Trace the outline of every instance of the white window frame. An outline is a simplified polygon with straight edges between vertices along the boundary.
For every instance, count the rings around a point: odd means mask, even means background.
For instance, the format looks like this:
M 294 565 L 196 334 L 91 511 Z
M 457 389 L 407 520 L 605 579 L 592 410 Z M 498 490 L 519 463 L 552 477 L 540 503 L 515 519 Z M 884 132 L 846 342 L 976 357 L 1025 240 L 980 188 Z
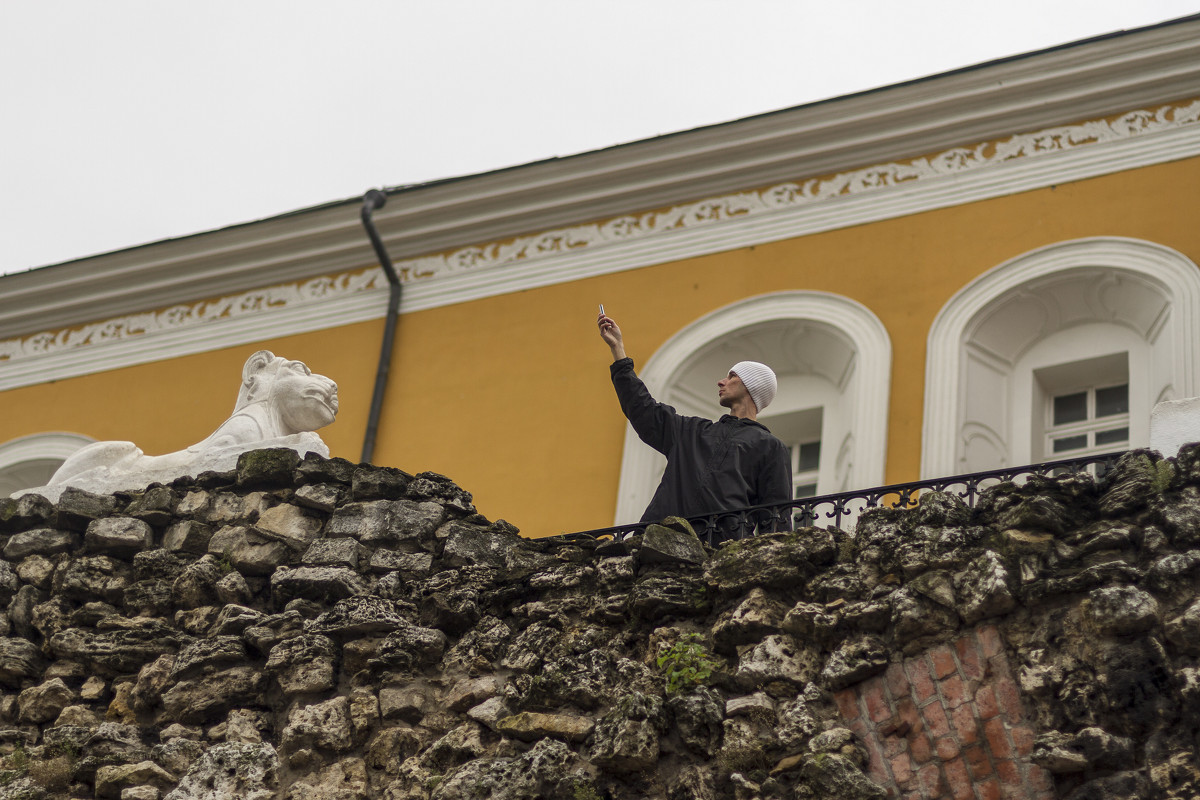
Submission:
M 1028 356 L 1039 348 L 1035 343 L 1015 364 L 996 364 L 996 385 L 1005 387 L 997 402 L 1007 404 L 1002 412 L 1009 422 L 1004 430 L 972 428 L 965 409 L 971 387 L 966 384 L 967 344 L 971 329 L 1002 299 L 1050 277 L 1065 276 L 1073 270 L 1105 270 L 1113 276 L 1157 288 L 1166 309 L 1147 331 L 1100 315 L 1092 322 L 1105 328 L 1107 338 L 1141 343 L 1130 351 L 1131 447 L 1146 446 L 1149 441 L 1149 413 L 1157 401 L 1200 395 L 1200 267 L 1181 253 L 1153 242 L 1118 237 L 1096 237 L 1053 244 L 1027 253 L 996 267 L 968 284 L 946 303 L 931 326 L 928 342 L 921 476 L 928 479 L 962 473 L 967 462 L 966 450 L 972 437 L 990 438 L 1009 466 L 1033 461 L 1030 435 L 1034 411 L 1031 370 L 1040 366 L 1119 351 L 1108 342 L 1086 342 L 1072 352 L 1070 346 L 1056 354 L 1047 352 L 1039 365 Z M 1055 336 L 1084 338 L 1085 325 L 1054 332 Z M 1146 370 L 1139 381 L 1135 368 Z
M 1096 454 L 1128 448 L 1129 438 L 1129 412 L 1101 417 L 1096 416 L 1096 392 L 1113 386 L 1103 386 L 1092 386 L 1048 396 L 1044 410 L 1046 418 L 1046 431 L 1043 444 L 1043 458 L 1049 460 Z M 1085 397 L 1086 415 L 1083 420 L 1057 425 L 1053 424 L 1053 408 L 1055 398 L 1082 393 Z M 1095 436 L 1100 433 L 1122 429 L 1127 433 L 1120 442 L 1095 444 Z M 1086 437 L 1082 447 L 1059 451 L 1054 450 L 1054 442 L 1077 436 Z M 1122 386 L 1128 391 L 1128 383 L 1115 385 Z
M 7 497 L 13 491 L 32 488 L 24 478 L 31 466 L 36 465 L 40 467 L 47 462 L 61 463 L 78 450 L 96 440 L 85 435 L 66 432 L 45 432 L 16 438 L 0 444 L 0 486 L 21 484 L 18 488 L 0 489 L 0 497 Z
M 801 471 L 799 462 L 802 448 L 807 445 L 814 444 L 821 444 L 821 439 L 811 439 L 790 444 L 791 454 L 792 480 L 792 498 L 797 499 L 797 489 L 802 486 L 812 485 L 816 487 L 813 495 L 806 496 L 814 496 L 820 494 L 820 456 L 818 456 L 818 465 L 816 469 Z
M 1143 370 L 1130 366 L 1130 353 L 1126 350 L 1095 357 L 1044 367 L 1033 371 L 1035 426 L 1033 430 L 1033 460 L 1056 460 L 1127 449 L 1131 440 L 1137 394 L 1131 391 L 1130 377 L 1131 372 L 1144 382 Z M 1054 402 L 1056 398 L 1077 393 L 1085 393 L 1087 408 L 1087 419 L 1059 425 L 1054 424 Z M 1100 418 L 1095 416 L 1096 391 L 1122 385 L 1126 387 L 1127 412 Z M 1053 448 L 1054 440 L 1073 435 L 1085 435 L 1089 438 L 1086 447 L 1056 453 Z M 1093 436 L 1096 432 L 1121 427 L 1126 429 L 1124 440 L 1104 445 L 1095 445 Z M 1136 417 L 1145 422 L 1145 409 L 1138 407 Z M 1042 415 L 1037 419 L 1036 410 L 1040 406 Z

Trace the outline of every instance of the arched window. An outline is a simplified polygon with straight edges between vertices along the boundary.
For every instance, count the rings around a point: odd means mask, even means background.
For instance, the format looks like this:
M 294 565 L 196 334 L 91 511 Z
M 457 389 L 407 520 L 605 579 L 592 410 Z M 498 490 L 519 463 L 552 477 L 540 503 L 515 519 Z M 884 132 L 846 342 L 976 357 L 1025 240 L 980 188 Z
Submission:
M 921 477 L 929 478 L 1148 445 L 1150 412 L 1157 401 L 1197 395 L 1198 334 L 1200 330 L 1200 267 L 1175 250 L 1140 240 L 1103 237 L 1064 242 L 1035 250 L 994 268 L 958 292 L 939 313 L 929 333 Z
M 69 455 L 96 440 L 79 434 L 55 432 L 30 435 L 11 440 L 0 445 L 0 498 L 8 497 L 13 493 L 21 490 L 45 485 Z
M 886 451 L 886 428 L 892 347 L 884 326 L 872 312 L 853 300 L 829 293 L 798 291 L 776 293 L 743 300 L 702 317 L 676 334 L 638 370 L 655 398 L 685 414 L 715 418 L 725 411 L 717 403 L 716 384 L 738 360 L 759 360 L 775 369 L 780 383 L 777 397 L 758 419 L 791 448 L 797 496 L 867 487 L 882 484 Z M 665 467 L 665 458 L 642 443 L 627 425 L 616 516 L 618 525 L 638 519 L 649 501 Z

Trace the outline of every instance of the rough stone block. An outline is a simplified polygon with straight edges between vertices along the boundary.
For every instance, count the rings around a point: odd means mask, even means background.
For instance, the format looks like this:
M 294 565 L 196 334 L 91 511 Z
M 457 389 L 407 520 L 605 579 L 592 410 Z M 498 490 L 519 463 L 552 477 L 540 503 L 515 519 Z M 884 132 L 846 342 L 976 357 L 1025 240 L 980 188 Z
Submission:
M 653 620 L 671 616 L 684 617 L 704 616 L 711 608 L 713 599 L 705 582 L 697 578 L 682 575 L 664 574 L 654 574 L 637 581 L 630 592 L 628 602 L 630 611 L 642 619 Z
M 764 636 L 782 633 L 784 620 L 788 611 L 785 605 L 766 594 L 763 589 L 756 587 L 747 597 L 732 610 L 718 618 L 713 627 L 713 638 L 716 649 L 721 652 L 731 652 L 737 646 L 759 642 Z
M 639 549 L 636 554 L 637 560 L 643 563 L 677 563 L 697 565 L 703 564 L 707 559 L 707 554 L 699 540 L 691 530 L 689 525 L 685 531 L 663 525 L 653 524 L 646 527 Z M 686 521 L 680 520 L 686 527 Z
M 197 561 L 185 568 L 173 584 L 172 590 L 182 608 L 193 609 L 213 603 L 217 598 L 215 586 L 225 573 L 215 557 L 206 555 Z
M 26 494 L 16 498 L 8 498 L 0 499 L 0 533 L 11 533 L 45 525 L 55 517 L 56 512 L 52 503 L 45 497 L 35 494 Z
M 3 557 L 11 561 L 18 561 L 32 555 L 52 555 L 72 550 L 78 546 L 78 536 L 68 531 L 49 528 L 41 528 L 13 534 L 3 546 Z
M 830 534 L 816 529 L 808 529 L 803 533 L 770 534 L 724 543 L 705 564 L 705 579 L 722 594 L 728 596 L 742 595 L 757 586 L 768 589 L 800 590 L 821 567 L 830 563 L 837 556 L 837 549 Z
M 356 501 L 380 499 L 393 500 L 403 498 L 412 476 L 398 469 L 363 464 L 354 470 L 351 485 L 351 495 Z
M 432 708 L 432 702 L 426 690 L 408 686 L 401 687 L 383 687 L 379 693 L 379 699 L 381 715 L 386 720 L 400 720 L 414 724 L 419 723 L 428 709 Z
M 131 568 L 125 563 L 104 555 L 82 557 L 67 561 L 54 573 L 53 591 L 65 598 L 79 600 L 85 602 L 99 599 L 113 604 L 122 601 L 124 591 L 130 581 Z
M 204 674 L 175 683 L 162 697 L 164 711 L 171 718 L 186 724 L 203 724 L 222 717 L 235 707 L 260 704 L 265 677 L 259 668 L 252 665 L 239 665 L 218 672 Z
M 502 688 L 500 680 L 494 676 L 485 676 L 480 678 L 460 680 L 448 692 L 444 700 L 445 707 L 454 712 L 462 712 L 498 694 Z
M 359 594 L 365 594 L 367 589 L 365 582 L 352 570 L 340 567 L 300 567 L 292 569 L 280 566 L 271 576 L 270 583 L 271 590 L 277 602 L 285 602 L 294 598 L 301 598 L 322 602 L 332 602 Z
M 888 665 L 889 652 L 881 639 L 873 636 L 860 636 L 843 642 L 829 657 L 820 674 L 830 688 L 837 690 L 852 685 L 884 671 Z
M 568 715 L 531 712 L 521 712 L 497 721 L 497 730 L 503 735 L 529 742 L 534 742 L 548 737 L 574 743 L 583 742 L 591 733 L 596 724 L 590 718 Z
M 301 484 L 332 483 L 347 486 L 351 483 L 357 465 L 343 458 L 338 457 L 328 458 L 310 452 L 305 454 L 301 462 L 296 469 L 296 477 Z
M 1146 631 L 1158 622 L 1159 604 L 1151 594 L 1132 586 L 1111 586 L 1092 590 L 1084 604 L 1084 617 L 1100 635 L 1118 636 Z
M 358 567 L 361 544 L 353 538 L 342 538 L 340 539 L 319 539 L 312 542 L 304 552 L 301 558 L 301 563 L 310 566 L 340 566 L 354 569 Z
M 320 693 L 332 689 L 336 684 L 335 658 L 336 644 L 328 637 L 316 635 L 302 635 L 279 642 L 271 649 L 265 669 L 274 675 L 282 691 L 287 695 Z
M 469 709 L 465 714 L 470 718 L 494 731 L 499 731 L 499 720 L 511 715 L 502 697 L 492 697 Z
M 447 642 L 447 636 L 440 630 L 410 624 L 406 624 L 390 634 L 379 643 L 376 653 L 376 658 L 381 665 L 404 670 L 434 665 L 441 661 Z
M 312 622 L 309 628 L 311 632 L 329 635 L 341 641 L 345 641 L 365 636 L 392 632 L 410 625 L 403 607 L 392 601 L 376 596 L 355 596 L 338 601 L 333 608 L 323 613 Z
M 100 798 L 118 798 L 126 800 L 134 796 L 129 790 L 137 790 L 150 787 L 155 790 L 154 798 L 158 796 L 158 791 L 173 787 L 176 783 L 174 776 L 152 761 L 147 760 L 134 764 L 109 765 L 98 767 L 95 777 L 95 797 Z M 143 792 L 142 797 L 148 796 Z
M 204 520 L 213 524 L 250 524 L 256 521 L 261 513 L 269 508 L 269 498 L 265 492 L 253 492 L 244 496 L 226 492 L 213 494 L 211 503 Z
M 163 486 L 152 486 L 134 497 L 124 511 L 125 515 L 139 519 L 153 526 L 162 526 L 174 519 L 178 498 L 170 487 Z
M 353 537 L 362 540 L 364 536 L 369 539 L 384 540 L 387 536 L 387 530 L 390 520 L 391 502 L 383 500 L 349 503 L 338 508 L 326 524 L 324 535 L 329 538 Z
M 281 749 L 286 753 L 291 753 L 305 747 L 316 747 L 337 752 L 346 751 L 353 746 L 354 740 L 351 723 L 349 698 L 343 696 L 307 706 L 297 706 L 289 713 L 286 726 L 281 734 Z
M 0 606 L 7 604 L 11 599 L 20 589 L 22 579 L 17 570 L 13 569 L 12 565 L 5 561 L 0 560 Z
M 748 696 L 734 697 L 728 699 L 725 704 L 725 717 L 730 718 L 742 716 L 749 717 L 753 719 L 774 721 L 776 714 L 776 704 L 769 696 L 761 692 L 757 692 Z
M 517 536 L 500 534 L 491 529 L 455 521 L 446 524 L 439 533 L 439 538 L 443 538 L 444 533 L 445 544 L 442 557 L 447 565 L 457 567 L 471 565 L 489 566 L 501 569 L 505 567 L 509 551 L 522 547 L 524 542 Z
M 208 748 L 191 767 L 176 789 L 181 798 L 260 798 L 275 797 L 280 764 L 276 750 L 271 744 L 223 743 Z
M 90 552 L 113 555 L 122 558 L 131 558 L 136 554 L 153 546 L 153 531 L 149 524 L 141 520 L 128 517 L 111 517 L 92 521 L 87 527 L 84 537 L 85 549 Z
M 61 712 L 76 699 L 75 694 L 61 678 L 53 678 L 21 692 L 17 700 L 19 722 L 40 724 L 56 719 Z
M 297 552 L 301 552 L 318 538 L 324 522 L 291 504 L 282 504 L 262 511 L 253 527 L 259 533 L 267 537 L 280 540 Z
M 214 671 L 229 665 L 244 663 L 248 657 L 243 643 L 238 636 L 215 636 L 189 643 L 180 651 L 173 664 L 170 676 L 172 680 L 184 679 L 201 673 Z
M 792 637 L 774 635 L 766 637 L 759 645 L 745 648 L 741 655 L 736 674 L 738 684 L 748 690 L 753 690 L 775 681 L 783 681 L 800 687 L 816 678 L 820 659 L 816 652 L 800 646 Z
M 362 538 L 363 543 L 378 546 L 385 546 L 407 552 L 416 552 L 433 549 L 433 537 L 447 517 L 445 507 L 439 503 L 429 501 L 417 502 L 410 500 L 399 500 L 390 505 L 388 524 L 380 536 L 374 531 L 366 532 Z
M 56 504 L 57 516 L 57 527 L 80 531 L 84 531 L 92 520 L 111 515 L 116 510 L 116 500 L 112 496 L 95 494 L 73 487 L 68 487 L 62 493 Z
M 214 586 L 217 599 L 222 603 L 245 604 L 251 602 L 254 594 L 246 578 L 237 570 L 233 570 L 221 578 Z
M 591 746 L 591 760 L 603 769 L 614 773 L 647 771 L 657 763 L 660 750 L 660 738 L 655 724 L 661 712 L 661 701 L 656 697 L 651 698 L 639 693 L 633 693 L 620 698 L 613 707 L 596 725 Z
M 461 515 L 469 515 L 475 513 L 471 493 L 460 488 L 449 478 L 438 473 L 426 471 L 417 474 L 407 487 L 407 496 L 413 500 L 422 501 L 432 500 Z M 512 533 L 518 532 L 514 527 Z
M 372 554 L 369 565 L 374 572 L 398 572 L 405 580 L 424 578 L 432 572 L 433 558 L 431 553 L 397 553 L 393 551 L 380 549 Z
M 344 493 L 342 489 L 335 484 L 323 483 L 315 483 L 301 486 L 295 491 L 295 501 L 302 506 L 328 513 L 333 512 L 339 503 Z
M 180 517 L 194 517 L 207 518 L 212 504 L 212 496 L 206 491 L 187 491 L 180 499 L 176 507 L 176 514 Z
M 288 562 L 292 555 L 291 550 L 284 542 L 264 537 L 252 529 L 242 526 L 227 526 L 217 531 L 210 540 L 208 546 L 209 555 L 228 561 L 229 565 L 247 575 L 265 576 L 272 574 L 277 567 Z
M 257 488 L 276 488 L 292 485 L 294 481 L 293 472 L 299 466 L 301 458 L 298 452 L 290 448 L 265 448 L 242 453 L 237 459 L 237 483 L 238 487 Z
M 264 613 L 258 610 L 241 605 L 231 603 L 222 608 L 212 626 L 212 636 L 240 636 L 246 629 L 262 622 L 267 617 Z

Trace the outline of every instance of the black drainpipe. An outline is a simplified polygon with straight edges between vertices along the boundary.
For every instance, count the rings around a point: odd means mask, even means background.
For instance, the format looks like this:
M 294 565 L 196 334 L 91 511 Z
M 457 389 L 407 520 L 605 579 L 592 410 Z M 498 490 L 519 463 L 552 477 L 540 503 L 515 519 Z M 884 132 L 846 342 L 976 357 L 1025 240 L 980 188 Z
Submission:
M 364 438 L 361 461 L 369 463 L 373 456 L 376 436 L 390 364 L 401 293 L 401 283 L 371 217 L 372 212 L 384 206 L 388 196 L 375 188 L 364 194 L 361 218 L 378 260 L 386 275 L 390 286 L 387 315 L 367 427 Z

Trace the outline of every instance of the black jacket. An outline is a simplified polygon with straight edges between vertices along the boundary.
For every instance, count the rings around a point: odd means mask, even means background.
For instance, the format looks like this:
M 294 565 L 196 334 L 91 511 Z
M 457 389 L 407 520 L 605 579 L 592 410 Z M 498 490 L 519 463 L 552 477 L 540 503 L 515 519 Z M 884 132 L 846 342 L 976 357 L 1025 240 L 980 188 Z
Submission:
M 714 512 L 770 503 L 783 503 L 792 499 L 790 452 L 787 446 L 756 421 L 725 415 L 715 422 L 703 418 L 679 415 L 672 407 L 655 401 L 634 370 L 632 358 L 625 358 L 611 364 L 612 379 L 623 412 L 642 441 L 667 457 L 667 465 L 662 480 L 640 521 L 655 521 L 671 515 L 694 517 Z

